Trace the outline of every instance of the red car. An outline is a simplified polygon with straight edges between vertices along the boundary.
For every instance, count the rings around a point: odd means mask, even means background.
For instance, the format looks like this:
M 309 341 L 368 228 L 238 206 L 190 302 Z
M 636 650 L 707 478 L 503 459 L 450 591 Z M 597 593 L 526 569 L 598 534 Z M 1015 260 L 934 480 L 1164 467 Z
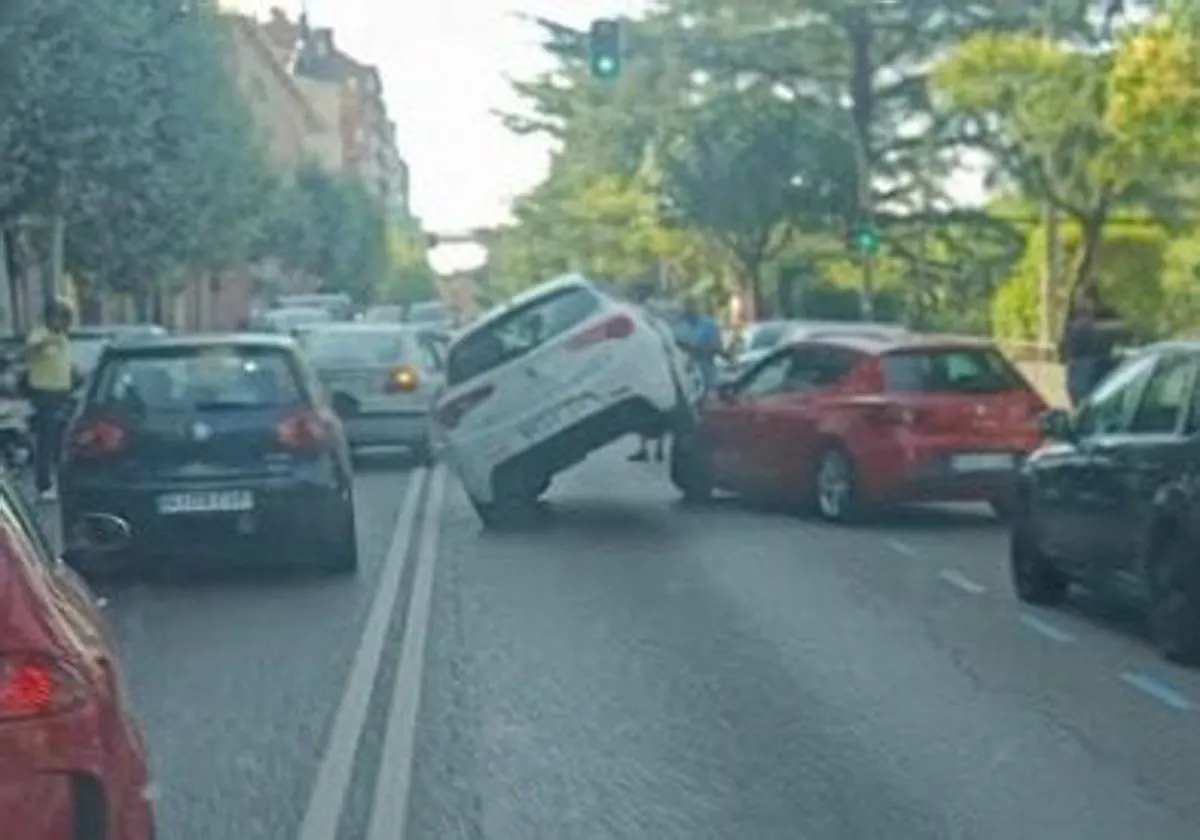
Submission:
M 869 335 L 850 332 L 790 343 L 778 349 L 708 400 L 695 430 L 676 442 L 671 461 L 671 478 L 689 500 L 702 500 L 718 488 L 753 497 L 811 505 L 827 520 L 848 521 L 879 504 L 937 501 L 988 501 L 1003 515 L 1014 490 L 1017 468 L 1043 440 L 1037 417 L 1048 408 L 1029 383 L 992 344 L 984 341 L 911 335 Z
M 23 840 L 152 840 L 154 834 L 146 754 L 141 732 L 132 717 L 118 665 L 114 641 L 94 596 L 70 568 L 54 556 L 18 490 L 0 479 L 0 836 Z M 85 519 L 74 541 L 85 545 L 89 551 L 118 548 L 129 535 L 127 524 L 110 516 Z

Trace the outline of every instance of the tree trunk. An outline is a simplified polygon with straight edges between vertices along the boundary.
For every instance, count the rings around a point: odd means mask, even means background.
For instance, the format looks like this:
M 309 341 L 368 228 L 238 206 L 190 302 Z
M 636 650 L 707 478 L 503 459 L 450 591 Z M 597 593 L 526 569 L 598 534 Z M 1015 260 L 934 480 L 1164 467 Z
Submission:
M 1083 290 L 1092 290 L 1096 288 L 1099 255 L 1107 219 L 1107 207 L 1102 207 L 1099 211 L 1082 222 L 1080 250 L 1076 260 L 1068 292 L 1066 312 L 1059 329 L 1060 342 L 1064 337 L 1067 326 L 1074 318 L 1077 298 Z

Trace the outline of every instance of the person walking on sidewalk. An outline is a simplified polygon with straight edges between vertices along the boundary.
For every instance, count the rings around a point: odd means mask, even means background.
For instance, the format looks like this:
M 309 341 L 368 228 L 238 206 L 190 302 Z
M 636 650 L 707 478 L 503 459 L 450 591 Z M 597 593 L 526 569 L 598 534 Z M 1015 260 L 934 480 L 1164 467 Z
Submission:
M 26 342 L 27 376 L 27 391 L 33 410 L 32 422 L 35 445 L 35 474 L 36 488 L 42 499 L 49 502 L 55 499 L 54 481 L 66 419 L 64 415 L 74 385 L 68 332 L 74 320 L 74 309 L 67 299 L 57 298 L 46 306 L 43 325 L 33 329 Z

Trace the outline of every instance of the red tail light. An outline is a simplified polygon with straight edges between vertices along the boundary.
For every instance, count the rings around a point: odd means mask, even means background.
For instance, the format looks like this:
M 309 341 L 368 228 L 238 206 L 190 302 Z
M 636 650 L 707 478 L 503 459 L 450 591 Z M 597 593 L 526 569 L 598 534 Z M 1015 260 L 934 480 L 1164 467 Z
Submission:
M 484 385 L 452 399 L 436 408 L 436 416 L 438 423 L 445 428 L 453 429 L 459 424 L 468 412 L 492 395 L 494 388 L 490 385 Z
M 310 409 L 305 409 L 287 417 L 278 424 L 276 432 L 276 439 L 281 446 L 287 449 L 299 451 L 319 451 L 329 448 L 336 439 L 335 422 Z
M 79 703 L 86 696 L 85 686 L 73 671 L 51 658 L 34 654 L 0 654 L 0 722 L 48 716 L 66 711 Z
M 587 329 L 571 338 L 566 347 L 571 350 L 576 350 L 588 347 L 607 340 L 620 339 L 632 335 L 636 327 L 634 320 L 626 315 L 617 315 Z
M 68 446 L 71 452 L 77 456 L 85 458 L 103 458 L 117 454 L 125 448 L 127 441 L 127 431 L 124 425 L 114 419 L 103 417 L 83 417 L 71 430 L 68 437 Z

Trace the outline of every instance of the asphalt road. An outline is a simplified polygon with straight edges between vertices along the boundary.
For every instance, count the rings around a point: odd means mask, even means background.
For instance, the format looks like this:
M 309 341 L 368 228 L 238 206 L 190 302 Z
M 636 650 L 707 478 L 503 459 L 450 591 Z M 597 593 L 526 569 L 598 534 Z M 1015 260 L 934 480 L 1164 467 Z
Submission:
M 660 466 L 626 464 L 623 448 L 600 455 L 557 481 L 543 526 L 521 534 L 482 533 L 459 488 L 440 471 L 370 470 L 358 487 L 363 564 L 359 578 L 185 581 L 124 587 L 110 594 L 110 607 L 160 778 L 158 805 L 164 838 L 319 840 L 570 840 L 955 838 L 1195 838 L 1200 820 L 1200 674 L 1163 665 L 1130 620 L 1081 598 L 1063 612 L 1018 609 L 1007 584 L 1003 531 L 980 510 L 924 510 L 896 516 L 870 528 L 840 529 L 722 501 L 703 511 L 680 508 Z

